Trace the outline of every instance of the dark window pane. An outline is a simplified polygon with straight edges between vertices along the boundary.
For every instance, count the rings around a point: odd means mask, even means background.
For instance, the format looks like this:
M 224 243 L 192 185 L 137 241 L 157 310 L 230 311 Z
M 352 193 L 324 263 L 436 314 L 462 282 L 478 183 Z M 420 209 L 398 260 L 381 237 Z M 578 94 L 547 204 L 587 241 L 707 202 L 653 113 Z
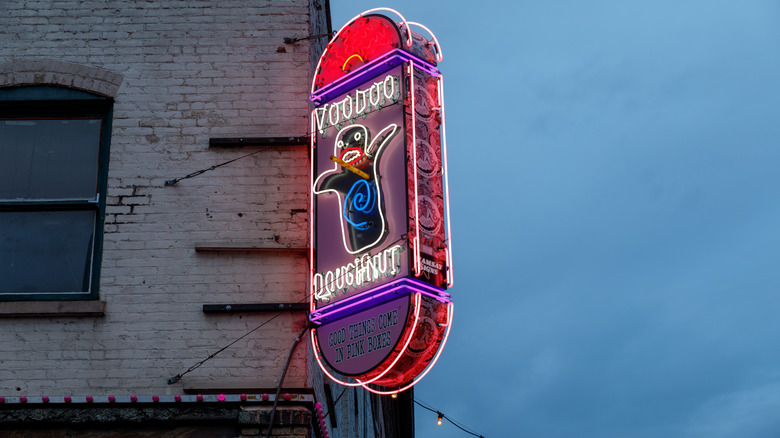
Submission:
M 95 212 L 91 210 L 81 211 L 45 211 L 1 212 L 0 217 L 0 294 L 15 293 L 40 293 L 89 292 L 89 282 L 92 263 L 93 234 L 95 227 Z
M 96 193 L 99 145 L 101 121 L 97 119 L 44 120 L 0 120 L 0 200 L 83 199 L 95 199 Z

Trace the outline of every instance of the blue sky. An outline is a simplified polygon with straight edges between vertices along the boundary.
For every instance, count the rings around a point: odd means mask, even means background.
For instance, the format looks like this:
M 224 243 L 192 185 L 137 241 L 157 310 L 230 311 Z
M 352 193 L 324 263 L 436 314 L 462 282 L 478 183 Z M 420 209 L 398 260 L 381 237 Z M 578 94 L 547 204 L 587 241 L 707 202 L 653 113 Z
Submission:
M 415 397 L 487 437 L 780 437 L 780 171 L 780 2 L 770 1 L 497 1 L 491 2 L 331 1 L 334 29 L 364 10 L 379 6 L 391 7 L 434 31 L 443 47 L 452 208 L 456 306 L 453 333 L 437 367 L 415 389 Z M 451 425 L 435 426 L 435 415 L 417 408 L 417 434 L 425 438 L 469 436 Z

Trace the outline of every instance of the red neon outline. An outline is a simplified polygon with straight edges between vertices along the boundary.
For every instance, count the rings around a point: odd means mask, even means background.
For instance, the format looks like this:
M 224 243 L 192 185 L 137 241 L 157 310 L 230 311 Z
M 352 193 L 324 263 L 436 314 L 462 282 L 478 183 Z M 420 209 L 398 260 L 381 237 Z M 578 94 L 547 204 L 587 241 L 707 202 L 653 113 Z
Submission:
M 410 344 L 418 325 L 422 301 L 422 294 L 418 292 L 414 293 L 415 303 L 415 319 L 408 337 L 404 346 L 393 361 L 388 367 L 388 368 L 377 376 L 366 382 L 362 382 L 362 384 L 367 384 L 379 379 L 389 372 L 396 364 L 404 354 L 408 348 L 409 344 Z M 355 379 L 359 382 L 361 380 Z
M 422 300 L 420 293 L 415 293 L 415 320 L 405 344 L 401 351 L 396 357 L 387 369 L 377 376 L 365 382 L 349 383 L 340 380 L 328 372 L 321 360 L 321 352 L 316 339 L 316 327 L 310 330 L 313 344 L 312 344 L 315 354 L 315 358 L 320 367 L 327 376 L 338 383 L 346 386 L 353 387 L 362 386 L 373 382 L 382 377 L 391 370 L 400 359 L 410 343 L 418 324 Z
M 313 94 L 315 90 L 317 73 L 321 66 L 322 61 L 325 57 L 331 45 L 340 35 L 342 31 L 356 20 L 364 15 L 377 11 L 383 10 L 391 12 L 397 15 L 401 18 L 403 25 L 406 29 L 407 37 L 407 47 L 411 47 L 413 43 L 412 38 L 411 30 L 407 21 L 404 16 L 394 9 L 388 8 L 380 7 L 376 8 L 370 9 L 361 13 L 354 17 L 341 27 L 339 30 L 328 43 L 320 58 L 316 67 L 313 71 L 315 72 L 310 90 L 310 94 Z
M 358 147 L 349 147 L 351 148 L 344 149 L 341 153 L 339 157 L 339 159 L 340 159 L 346 163 L 350 164 L 363 158 L 364 154 L 364 152 L 362 148 Z M 343 158 L 345 154 L 350 151 L 357 151 L 359 152 L 359 156 L 351 161 L 347 161 Z
M 442 163 L 443 167 L 446 215 L 447 239 L 445 247 L 447 258 L 447 283 L 449 288 L 453 287 L 454 283 L 452 247 L 452 238 L 450 214 L 450 203 L 448 179 L 446 129 L 444 104 L 443 79 L 443 75 L 439 74 L 438 79 L 439 84 L 438 89 L 439 106 L 441 113 L 442 156 Z
M 388 391 L 382 391 L 373 389 L 365 385 L 360 385 L 365 389 L 373 393 L 380 395 L 389 395 L 402 392 L 410 388 L 416 384 L 434 367 L 440 356 L 442 351 L 443 351 L 449 336 L 452 325 L 452 319 L 454 312 L 454 303 L 450 302 L 448 305 L 448 320 L 446 332 L 438 349 L 434 357 L 423 372 L 414 379 L 411 383 L 404 387 L 399 389 Z
M 350 383 L 341 381 L 328 371 L 322 361 L 322 354 L 317 341 L 315 327 L 310 331 L 315 358 L 323 372 L 333 380 L 345 386 L 352 387 L 360 386 L 373 393 L 383 395 L 397 394 L 410 388 L 420 381 L 431 370 L 438 360 L 446 344 L 451 330 L 454 308 L 452 301 L 447 304 L 448 319 L 446 331 L 436 353 L 426 368 L 410 383 L 402 388 L 389 391 L 380 391 L 367 386 L 390 372 L 407 350 L 418 324 L 421 307 L 422 296 L 419 292 L 415 294 L 415 319 L 404 346 L 387 369 L 373 378 L 364 382 Z M 439 101 L 441 113 L 442 147 L 447 226 L 447 237 L 448 243 L 446 247 L 448 264 L 447 281 L 449 288 L 454 284 L 452 265 L 452 240 L 450 214 L 444 106 L 443 87 L 443 77 L 439 74 Z M 419 26 L 429 33 L 435 45 L 437 62 L 443 61 L 443 52 L 436 36 L 425 26 L 416 22 L 407 22 L 404 16 L 394 9 L 381 7 L 367 10 L 359 14 L 342 26 L 327 45 L 314 71 L 318 71 L 331 45 L 346 27 L 365 15 L 377 11 L 389 11 L 399 16 L 406 31 L 407 48 L 413 45 L 411 25 Z M 416 232 L 414 239 L 413 269 L 416 276 L 421 275 L 419 214 L 416 142 L 416 118 L 412 110 L 412 138 L 414 174 L 414 193 Z M 314 192 L 310 191 L 310 286 L 310 313 L 317 309 L 314 297 L 314 222 Z M 313 110 L 311 120 L 311 144 L 310 187 L 313 187 L 315 147 L 316 115 Z M 415 105 L 414 88 L 414 61 L 409 61 L 411 104 L 413 110 Z M 313 94 L 316 86 L 316 75 L 312 82 L 310 94 Z M 363 60 L 358 54 L 349 57 L 345 63 L 355 56 Z
M 416 133 L 415 91 L 414 84 L 414 62 L 410 60 L 409 63 L 410 85 L 411 101 L 412 135 L 413 168 L 414 174 L 414 197 L 415 219 L 414 256 L 413 254 L 413 269 L 416 277 L 421 275 L 420 246 L 419 202 L 418 199 L 419 195 L 418 190 L 417 159 L 416 148 L 417 144 Z

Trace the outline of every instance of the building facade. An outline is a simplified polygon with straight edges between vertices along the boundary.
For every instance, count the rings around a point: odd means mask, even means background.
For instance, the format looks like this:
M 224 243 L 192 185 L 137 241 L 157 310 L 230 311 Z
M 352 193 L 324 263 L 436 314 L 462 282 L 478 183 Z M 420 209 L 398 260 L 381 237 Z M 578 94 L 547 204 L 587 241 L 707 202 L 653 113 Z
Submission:
M 307 331 L 309 128 L 311 71 L 331 31 L 328 0 L 218 1 L 14 0 L 0 3 L 0 219 L 0 410 L 0 426 L 7 436 L 49 436 L 79 432 L 158 436 L 266 436 L 274 412 L 272 436 L 412 436 L 410 395 L 391 400 L 330 384 L 312 361 Z M 317 406 L 325 413 L 320 427 Z

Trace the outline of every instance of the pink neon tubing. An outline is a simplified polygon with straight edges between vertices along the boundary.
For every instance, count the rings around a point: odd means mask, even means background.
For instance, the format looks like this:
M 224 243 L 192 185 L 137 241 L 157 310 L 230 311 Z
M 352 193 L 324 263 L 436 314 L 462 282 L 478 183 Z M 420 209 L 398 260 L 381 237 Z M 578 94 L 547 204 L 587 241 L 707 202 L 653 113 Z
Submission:
M 356 387 L 373 382 L 382 377 L 394 367 L 397 362 L 403 355 L 410 343 L 416 329 L 419 318 L 419 315 L 421 307 L 421 293 L 415 293 L 415 321 L 412 329 L 406 343 L 394 361 L 386 370 L 379 375 L 366 382 L 350 383 L 344 382 L 339 380 L 327 371 L 320 360 L 320 356 L 315 352 L 315 357 L 324 373 L 333 380 L 343 385 Z M 315 329 L 311 330 L 313 343 L 315 340 L 314 335 Z
M 411 30 L 407 21 L 403 15 L 399 12 L 393 9 L 389 8 L 382 7 L 378 7 L 365 11 L 354 18 L 350 22 L 354 21 L 356 18 L 361 17 L 366 14 L 368 14 L 377 11 L 388 11 L 398 15 L 401 19 L 407 32 L 407 47 L 411 47 L 413 43 L 412 38 Z
M 432 31 L 428 28 L 422 24 L 417 22 L 408 22 L 407 25 L 414 25 L 420 27 L 429 33 L 432 38 L 434 43 L 437 50 L 437 58 L 436 58 L 439 63 L 443 61 L 443 55 L 440 44 L 439 44 L 438 40 Z
M 365 389 L 373 393 L 380 395 L 389 395 L 402 392 L 410 388 L 415 385 L 426 376 L 429 371 L 433 368 L 438 360 L 441 353 L 443 351 L 450 333 L 450 330 L 452 326 L 452 319 L 454 311 L 454 303 L 450 302 L 448 305 L 448 322 L 447 329 L 436 354 L 425 370 L 408 385 L 400 389 L 389 391 L 381 391 L 373 389 L 365 385 L 360 385 Z
M 376 8 L 370 9 L 361 13 L 354 17 L 341 27 L 331 40 L 330 40 L 322 54 L 314 71 L 314 75 L 310 92 L 310 94 L 313 94 L 315 89 L 317 72 L 319 71 L 322 61 L 328 52 L 328 48 L 338 37 L 343 30 L 357 19 L 362 17 L 363 15 L 378 11 L 388 11 L 400 16 L 407 33 L 407 47 L 411 47 L 413 43 L 411 31 L 409 25 L 404 16 L 394 9 L 388 8 L 380 7 Z
M 396 364 L 404 354 L 408 348 L 411 341 L 417 328 L 422 301 L 422 294 L 418 292 L 414 293 L 415 301 L 415 320 L 412 329 L 408 338 L 404 346 L 395 359 L 387 368 L 387 369 L 377 376 L 371 379 L 370 381 L 362 382 L 362 384 L 366 384 L 370 383 L 379 379 L 393 369 Z M 354 379 L 359 382 L 361 382 L 357 379 Z
M 310 330 L 312 341 L 312 346 L 315 351 L 315 357 L 320 367 L 328 377 L 340 384 L 351 387 L 362 386 L 373 382 L 382 377 L 389 372 L 403 355 L 407 349 L 416 330 L 419 319 L 422 298 L 420 292 L 414 294 L 415 300 L 415 320 L 408 338 L 404 346 L 395 359 L 387 368 L 387 369 L 377 376 L 365 382 L 349 383 L 340 380 L 328 372 L 321 360 L 321 356 L 318 352 L 318 349 L 314 347 L 316 342 L 315 333 L 317 329 Z
M 310 312 L 316 311 L 316 305 L 314 297 L 315 293 L 314 289 L 315 287 L 313 279 L 315 274 L 314 263 L 315 252 L 314 219 L 315 214 L 314 209 L 314 193 L 313 189 L 314 175 L 314 162 L 316 159 L 315 142 L 316 138 L 316 115 L 314 109 L 311 114 L 311 120 L 310 143 L 311 150 L 310 157 L 310 207 L 309 211 L 310 233 L 310 251 L 309 258 L 310 263 L 309 270 L 310 270 L 309 281 L 310 285 L 309 290 Z
M 446 247 L 448 263 L 447 281 L 450 288 L 454 286 L 454 281 L 452 253 L 452 238 L 450 214 L 450 200 L 448 179 L 446 129 L 444 104 L 443 79 L 443 75 L 440 74 L 438 78 L 439 84 L 438 90 L 439 94 L 439 103 L 441 114 L 442 151 L 443 157 L 442 161 L 443 165 L 444 183 L 446 210 L 447 232 L 447 237 L 448 241 Z
M 411 116 L 412 132 L 413 142 L 412 140 L 413 158 L 414 182 L 414 191 L 415 223 L 416 233 L 414 239 L 414 263 L 413 267 L 416 276 L 421 275 L 420 258 L 420 235 L 418 189 L 417 160 L 416 150 L 417 146 L 416 131 L 414 75 L 414 62 L 410 60 L 409 63 L 411 104 L 412 111 Z

